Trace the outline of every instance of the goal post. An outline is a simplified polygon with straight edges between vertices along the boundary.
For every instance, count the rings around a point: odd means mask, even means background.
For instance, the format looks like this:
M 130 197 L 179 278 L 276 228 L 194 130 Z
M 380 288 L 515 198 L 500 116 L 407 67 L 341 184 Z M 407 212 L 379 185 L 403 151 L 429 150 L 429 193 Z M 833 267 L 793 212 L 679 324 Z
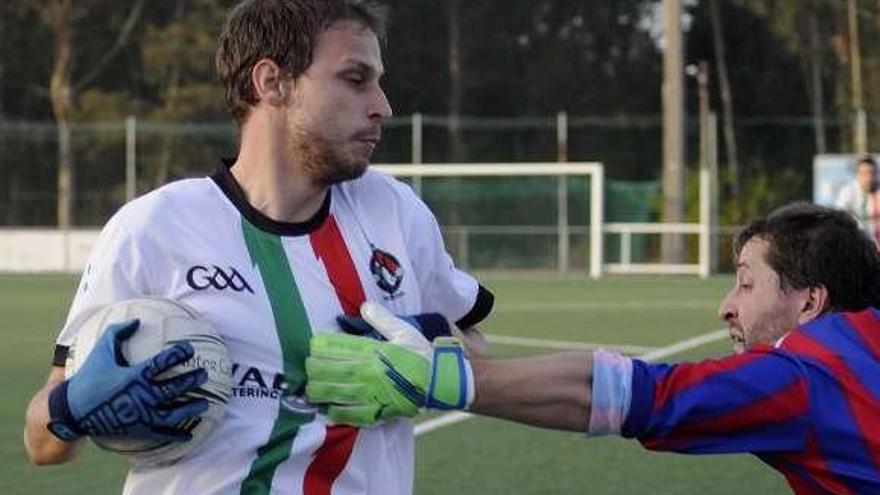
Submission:
M 557 177 L 579 176 L 586 177 L 589 182 L 589 210 L 587 214 L 589 221 L 589 275 L 594 278 L 601 277 L 603 265 L 604 172 L 603 165 L 597 162 L 533 162 L 531 163 L 491 163 L 469 164 L 422 164 L 372 165 L 376 169 L 397 177 L 407 177 L 415 179 L 427 177 L 445 177 L 449 178 L 482 177 Z
M 605 200 L 620 196 L 619 185 L 605 189 L 614 184 L 607 181 L 602 164 L 595 162 L 487 163 L 373 165 L 377 169 L 405 180 L 416 186 L 421 182 L 421 194 L 441 223 L 452 254 L 463 269 L 546 270 L 556 266 L 562 275 L 574 269 L 595 278 L 608 274 L 688 274 L 708 277 L 714 270 L 711 263 L 718 248 L 713 242 L 720 231 L 716 226 L 717 202 L 709 192 L 714 189 L 710 174 L 702 169 L 700 173 L 700 221 L 692 223 L 668 224 L 653 222 L 606 222 L 606 213 L 614 217 L 614 203 L 605 204 Z M 37 271 L 80 272 L 99 233 L 98 229 L 63 231 L 49 229 L 2 228 L 0 232 L 0 272 Z M 690 242 L 689 263 L 659 263 L 656 248 L 659 235 L 686 235 L 698 243 Z

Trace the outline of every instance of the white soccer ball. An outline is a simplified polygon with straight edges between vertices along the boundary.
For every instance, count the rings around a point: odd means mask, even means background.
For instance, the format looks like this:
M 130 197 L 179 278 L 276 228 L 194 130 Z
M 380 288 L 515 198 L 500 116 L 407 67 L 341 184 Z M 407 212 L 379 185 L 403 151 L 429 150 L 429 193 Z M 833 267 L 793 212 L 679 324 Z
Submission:
M 108 325 L 136 318 L 140 320 L 139 328 L 120 348 L 127 362 L 132 364 L 144 361 L 176 343 L 185 340 L 190 342 L 195 352 L 193 358 L 162 373 L 158 378 L 169 378 L 200 367 L 206 369 L 209 379 L 202 386 L 187 393 L 185 398 L 205 398 L 209 403 L 209 408 L 198 418 L 184 422 L 179 426 L 193 435 L 189 442 L 162 442 L 111 436 L 91 438 L 99 447 L 128 456 L 139 465 L 167 465 L 176 461 L 205 441 L 221 420 L 231 394 L 231 376 L 232 366 L 225 343 L 214 328 L 198 316 L 192 308 L 174 300 L 144 297 L 121 301 L 87 311 L 73 323 L 76 337 L 68 352 L 65 373 L 68 378 L 79 369 Z

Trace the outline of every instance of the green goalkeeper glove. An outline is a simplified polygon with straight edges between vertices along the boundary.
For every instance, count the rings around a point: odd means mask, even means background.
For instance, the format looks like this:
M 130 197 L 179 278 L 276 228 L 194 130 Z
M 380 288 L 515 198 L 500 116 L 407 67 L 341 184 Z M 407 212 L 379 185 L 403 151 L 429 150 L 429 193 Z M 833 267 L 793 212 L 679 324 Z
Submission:
M 424 407 L 436 409 L 466 409 L 473 400 L 474 391 L 472 370 L 459 342 L 451 338 L 436 338 L 432 346 L 409 322 L 396 316 L 380 305 L 368 302 L 361 305 L 361 316 L 389 341 L 388 342 L 342 334 L 320 333 L 312 336 L 309 356 L 306 361 L 307 384 L 306 393 L 311 404 L 326 406 L 326 414 L 335 422 L 363 426 L 369 426 L 394 417 L 413 417 Z

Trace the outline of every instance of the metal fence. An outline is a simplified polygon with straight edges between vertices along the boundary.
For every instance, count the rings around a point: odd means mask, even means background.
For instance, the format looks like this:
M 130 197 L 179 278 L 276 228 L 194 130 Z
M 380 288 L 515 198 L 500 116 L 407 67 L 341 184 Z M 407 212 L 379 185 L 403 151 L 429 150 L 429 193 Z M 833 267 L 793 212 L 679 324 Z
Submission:
M 445 117 L 418 114 L 393 118 L 385 125 L 383 140 L 374 157 L 376 163 L 526 162 L 566 160 L 604 162 L 609 179 L 645 180 L 659 178 L 661 169 L 661 120 L 659 116 L 638 116 L 602 117 L 554 115 L 539 117 L 496 118 L 462 118 L 453 124 L 459 129 L 457 144 L 453 145 L 452 121 Z M 77 226 L 100 226 L 130 195 L 142 193 L 172 179 L 206 175 L 217 165 L 219 157 L 235 155 L 237 134 L 233 123 L 158 123 L 131 119 L 114 122 L 73 123 L 71 127 L 75 170 L 74 185 L 73 224 Z M 56 128 L 52 122 L 0 122 L 0 226 L 52 226 L 56 224 L 57 139 Z M 794 171 L 802 180 L 791 194 L 796 197 L 809 198 L 811 161 L 815 151 L 815 135 L 810 118 L 793 117 L 789 118 L 739 118 L 738 128 L 741 161 L 753 170 L 782 169 Z M 823 131 L 830 152 L 847 151 L 849 120 L 828 118 Z M 697 164 L 697 122 L 692 118 L 687 129 L 688 163 Z M 875 119 L 869 115 L 869 129 L 873 129 Z

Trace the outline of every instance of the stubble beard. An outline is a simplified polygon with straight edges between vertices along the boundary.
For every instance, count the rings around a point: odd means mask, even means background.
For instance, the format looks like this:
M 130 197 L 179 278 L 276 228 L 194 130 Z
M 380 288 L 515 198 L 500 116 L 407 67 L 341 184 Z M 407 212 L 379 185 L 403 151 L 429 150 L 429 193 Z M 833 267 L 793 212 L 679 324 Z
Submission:
M 365 159 L 359 160 L 351 156 L 346 156 L 340 145 L 304 129 L 295 129 L 290 134 L 290 151 L 295 163 L 300 163 L 307 174 L 316 185 L 328 187 L 335 184 L 359 178 L 365 173 L 369 162 Z
M 761 344 L 768 345 L 773 345 L 784 335 L 798 326 L 797 320 L 792 318 L 781 310 L 777 311 L 772 311 L 753 323 L 750 330 L 747 333 L 745 351 L 757 345 Z

